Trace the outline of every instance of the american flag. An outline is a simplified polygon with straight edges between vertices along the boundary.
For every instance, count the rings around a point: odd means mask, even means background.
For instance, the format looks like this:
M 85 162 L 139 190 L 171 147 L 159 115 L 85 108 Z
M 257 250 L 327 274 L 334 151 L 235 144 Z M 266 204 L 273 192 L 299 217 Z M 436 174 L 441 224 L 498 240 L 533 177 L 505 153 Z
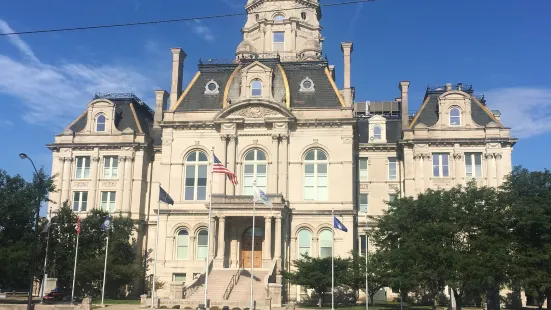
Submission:
M 227 178 L 235 185 L 238 185 L 237 176 L 225 167 L 215 155 L 214 156 L 213 173 L 226 174 Z

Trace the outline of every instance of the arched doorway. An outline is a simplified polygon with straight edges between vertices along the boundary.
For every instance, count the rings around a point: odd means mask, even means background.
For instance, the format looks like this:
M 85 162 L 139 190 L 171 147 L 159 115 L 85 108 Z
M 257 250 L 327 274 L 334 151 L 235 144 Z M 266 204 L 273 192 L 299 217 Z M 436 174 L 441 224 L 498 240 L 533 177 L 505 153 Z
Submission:
M 253 228 L 251 227 L 244 232 L 242 237 L 241 256 L 241 265 L 245 268 L 251 268 L 251 259 L 254 257 L 254 267 L 258 268 L 262 267 L 262 245 L 264 237 L 264 229 L 259 227 L 255 227 L 254 231 L 255 235 L 254 242 L 254 254 L 253 256 L 252 247 L 253 242 L 252 233 Z

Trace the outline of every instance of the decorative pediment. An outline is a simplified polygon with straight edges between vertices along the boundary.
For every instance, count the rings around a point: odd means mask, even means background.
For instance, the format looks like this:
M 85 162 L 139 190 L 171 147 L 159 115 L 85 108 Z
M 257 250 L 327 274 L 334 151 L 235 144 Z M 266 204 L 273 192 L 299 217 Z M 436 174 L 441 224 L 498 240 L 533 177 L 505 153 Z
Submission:
M 227 119 L 232 118 L 259 119 L 268 117 L 285 118 L 295 118 L 290 112 L 280 105 L 254 102 L 244 102 L 234 105 L 233 105 L 222 111 L 214 119 Z
M 253 62 L 244 68 L 243 67 L 242 72 L 271 72 L 272 69 L 269 67 L 258 61 L 255 61 Z

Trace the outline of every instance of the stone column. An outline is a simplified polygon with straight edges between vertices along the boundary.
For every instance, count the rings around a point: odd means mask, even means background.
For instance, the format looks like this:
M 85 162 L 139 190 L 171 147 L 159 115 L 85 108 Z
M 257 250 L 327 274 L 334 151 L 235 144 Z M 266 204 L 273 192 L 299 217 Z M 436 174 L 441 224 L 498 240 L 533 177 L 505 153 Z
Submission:
M 229 155 L 228 142 L 227 144 L 228 136 L 226 135 L 220 135 L 221 143 L 223 146 L 223 150 L 222 154 L 224 158 L 223 157 L 222 162 L 227 166 L 225 167 L 229 167 L 228 159 Z M 219 182 L 218 193 L 223 194 L 228 194 L 227 190 L 227 183 L 231 183 L 224 174 L 223 181 L 221 179 Z
M 496 171 L 495 167 L 495 163 L 493 154 L 487 153 L 489 154 L 485 154 L 487 170 L 488 186 L 495 186 L 495 171 Z
M 453 153 L 455 173 L 454 177 L 455 179 L 455 184 L 453 185 L 463 184 L 463 178 L 465 177 L 464 173 L 461 172 L 466 170 L 462 170 L 463 166 L 463 160 L 462 162 L 463 155 L 459 153 L 455 153 L 454 155 Z
M 191 260 L 195 260 L 195 256 L 196 240 L 196 236 L 189 234 L 188 253 L 188 259 Z
M 279 166 L 280 164 L 279 173 L 279 181 L 278 192 L 282 194 L 286 198 L 288 198 L 287 188 L 288 170 L 289 165 L 288 162 L 288 152 L 289 136 L 283 134 L 280 138 L 281 140 L 279 148 Z
M 423 186 L 423 181 L 424 175 L 423 170 L 423 156 L 421 155 L 414 155 L 414 176 L 412 176 L 416 179 L 414 180 L 415 184 L 415 192 L 416 194 L 420 192 Z
M 431 188 L 432 167 L 432 156 L 429 154 L 425 154 L 424 156 L 423 154 L 424 164 L 424 188 L 421 189 L 422 192 L 426 189 Z
M 225 247 L 225 218 L 224 216 L 220 216 L 218 222 L 219 222 L 218 227 L 218 242 L 217 259 L 224 259 Z
M 237 136 L 235 135 L 229 135 L 229 139 L 227 151 L 227 168 L 231 171 L 239 176 L 239 173 L 235 171 L 236 165 L 236 159 L 235 161 L 236 155 L 236 148 Z M 235 195 L 235 186 L 230 182 L 226 182 L 226 195 Z
M 133 157 L 127 157 L 126 159 L 124 171 L 124 177 L 123 196 L 122 211 L 126 214 L 130 213 L 130 203 L 131 205 L 130 196 L 130 192 L 132 184 L 132 169 Z
M 71 175 L 71 168 L 73 160 L 73 158 L 71 157 L 66 157 L 62 159 L 64 160 L 63 168 L 62 188 L 61 203 L 62 204 L 68 200 L 73 200 L 69 196 Z
M 267 193 L 279 193 L 279 188 L 278 172 L 280 168 L 279 161 L 279 136 L 276 134 L 272 134 L 272 145 L 270 151 L 273 157 L 270 159 L 270 163 L 268 169 L 269 174 L 267 188 Z
M 88 196 L 88 208 L 92 209 L 100 206 L 101 201 L 101 196 L 99 197 L 99 201 L 100 203 L 96 203 L 96 199 L 97 195 L 96 192 L 98 180 L 98 168 L 101 157 L 99 157 L 93 156 L 92 158 L 91 156 L 91 161 L 90 180 L 91 178 L 90 185 L 89 189 L 90 188 Z
M 296 236 L 292 236 L 291 238 L 290 253 L 290 259 L 291 261 L 297 259 L 299 259 L 297 251 L 297 245 L 296 247 L 297 242 L 297 238 Z M 313 258 L 313 255 L 312 256 Z
M 495 160 L 494 158 L 496 169 L 496 186 L 501 186 L 503 182 L 503 176 L 501 172 L 501 167 L 500 169 L 502 156 L 501 154 L 495 154 L 494 156 Z
M 123 191 L 125 171 L 125 167 L 126 157 L 122 156 L 118 156 L 118 178 L 116 190 L 116 208 L 115 208 L 117 212 L 121 212 L 123 210 L 122 205 L 123 207 Z
M 210 219 L 211 223 L 211 233 L 209 234 L 210 242 L 210 246 L 209 255 L 210 259 L 214 258 L 215 256 L 215 251 L 216 243 L 215 245 L 216 226 L 216 221 L 215 217 L 213 217 Z
M 270 216 L 266 216 L 265 219 L 265 234 L 263 248 L 263 259 L 266 260 L 270 260 L 272 256 L 271 255 L 271 251 L 272 231 L 272 217 Z M 277 249 L 277 245 L 276 243 L 276 247 Z
M 234 225 L 230 227 L 232 232 L 231 236 L 232 240 L 231 241 L 231 256 L 232 260 L 231 264 L 234 268 L 238 268 L 239 266 L 239 255 L 238 240 L 237 227 L 233 221 Z
M 279 261 L 281 261 L 281 255 L 282 241 L 281 234 L 282 236 L 281 221 L 281 215 L 280 217 L 279 215 L 275 217 L 275 244 L 274 257 Z
M 319 240 L 318 236 L 312 236 L 312 241 L 311 254 L 309 254 L 313 257 L 318 257 L 319 255 Z M 299 258 L 298 256 L 297 259 Z

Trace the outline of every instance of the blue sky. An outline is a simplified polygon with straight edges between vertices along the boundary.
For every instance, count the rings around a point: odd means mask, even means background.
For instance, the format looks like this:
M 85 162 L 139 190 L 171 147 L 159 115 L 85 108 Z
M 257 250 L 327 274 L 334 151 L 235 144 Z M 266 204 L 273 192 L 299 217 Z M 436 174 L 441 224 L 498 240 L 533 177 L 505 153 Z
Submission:
M 551 151 L 551 80 L 549 58 L 551 54 L 551 20 L 547 17 L 551 9 L 551 0 L 461 0 L 378 0 L 370 3 L 324 8 L 321 22 L 324 28 L 324 51 L 332 64 L 336 65 L 337 84 L 342 87 L 342 66 L 341 41 L 354 41 L 352 82 L 357 92 L 356 100 L 391 100 L 399 95 L 397 85 L 400 80 L 411 80 L 410 109 L 419 107 L 427 85 L 442 85 L 446 82 L 472 84 L 478 94 L 485 94 L 490 108 L 501 110 L 503 123 L 513 129 L 513 135 L 520 139 L 514 150 L 513 163 L 533 169 L 549 168 L 548 155 Z M 229 18 L 131 27 L 0 37 L 0 129 L 3 138 L 0 166 L 11 174 L 18 173 L 28 178 L 32 171 L 30 165 L 18 158 L 17 153 L 25 152 L 49 172 L 51 164 L 51 153 L 45 146 L 77 116 L 81 113 L 96 92 L 134 92 L 150 105 L 154 103 L 154 89 L 170 89 L 171 47 L 181 47 L 188 53 L 184 71 L 186 84 L 195 72 L 198 58 L 232 58 L 241 38 L 240 30 L 245 20 L 244 16 Z M 243 12 L 244 0 L 146 0 L 40 1 L 14 0 L 0 12 L 0 32 L 106 24 L 200 16 Z M 341 0 L 323 0 L 322 3 L 333 3 Z

